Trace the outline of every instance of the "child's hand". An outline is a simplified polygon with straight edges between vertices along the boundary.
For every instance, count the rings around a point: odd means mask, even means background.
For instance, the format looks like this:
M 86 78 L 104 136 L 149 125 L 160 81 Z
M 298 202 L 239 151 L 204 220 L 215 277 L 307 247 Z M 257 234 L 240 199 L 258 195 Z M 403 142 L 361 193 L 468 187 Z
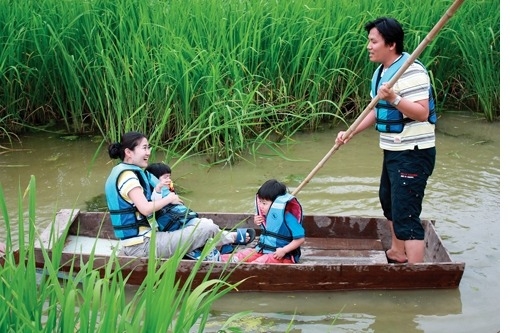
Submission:
M 156 186 L 156 192 L 161 193 L 162 189 L 166 187 L 167 188 L 171 191 L 174 192 L 174 190 L 173 183 L 171 179 L 162 179 L 164 180 L 160 180 L 160 181 Z
M 155 188 L 155 190 L 157 193 L 161 193 L 162 191 L 163 185 L 161 182 L 157 184 Z
M 254 224 L 258 226 L 259 226 L 264 223 L 265 223 L 265 217 L 261 215 L 255 215 L 254 218 Z
M 273 253 L 273 257 L 276 259 L 280 260 L 283 259 L 286 254 L 287 254 L 283 248 L 277 248 L 275 252 Z
M 164 198 L 162 199 L 170 199 L 169 203 L 172 204 L 181 204 L 183 202 L 179 197 L 178 195 L 172 192 L 167 196 Z

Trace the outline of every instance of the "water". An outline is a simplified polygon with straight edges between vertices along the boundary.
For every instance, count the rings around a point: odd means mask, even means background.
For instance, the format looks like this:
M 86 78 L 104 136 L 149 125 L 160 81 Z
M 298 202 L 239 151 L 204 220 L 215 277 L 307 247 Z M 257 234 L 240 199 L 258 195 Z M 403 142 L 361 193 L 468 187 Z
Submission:
M 253 311 L 243 322 L 235 322 L 245 332 L 353 332 L 499 332 L 500 328 L 500 138 L 499 123 L 491 124 L 464 113 L 451 113 L 441 118 L 437 127 L 437 158 L 436 167 L 427 187 L 422 217 L 436 220 L 436 228 L 454 259 L 466 262 L 466 269 L 459 288 L 454 290 L 390 291 L 362 291 L 315 293 L 248 293 L 228 295 L 214 305 L 207 332 L 215 332 L 232 314 L 246 310 Z M 16 143 L 11 151 L 0 150 L 0 181 L 7 199 L 9 214 L 17 213 L 19 189 L 23 193 L 31 175 L 35 175 L 37 183 L 38 230 L 47 227 L 57 209 L 77 207 L 86 210 L 87 202 L 103 193 L 104 182 L 113 164 L 107 156 L 106 147 L 101 148 L 96 159 L 92 162 L 99 144 L 97 138 L 87 136 L 75 141 L 44 133 L 22 137 L 22 145 Z M 285 159 L 272 152 L 259 152 L 256 158 L 250 156 L 232 168 L 228 166 L 208 168 L 200 159 L 187 160 L 173 167 L 172 176 L 188 205 L 196 211 L 252 212 L 256 189 L 268 178 L 277 178 L 286 182 L 293 191 L 334 145 L 335 131 L 298 135 L 282 149 Z M 306 213 L 381 216 L 377 194 L 382 157 L 375 131 L 365 131 L 335 153 L 297 195 Z

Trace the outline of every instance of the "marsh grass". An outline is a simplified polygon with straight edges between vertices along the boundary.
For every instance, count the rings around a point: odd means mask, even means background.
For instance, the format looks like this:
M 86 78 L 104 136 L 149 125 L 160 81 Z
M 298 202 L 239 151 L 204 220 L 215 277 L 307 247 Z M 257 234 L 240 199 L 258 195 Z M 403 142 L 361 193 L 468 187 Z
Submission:
M 391 15 L 400 20 L 406 32 L 405 50 L 412 52 L 451 5 L 450 0 L 413 2 L 403 0 L 387 1 L 308 0 L 272 1 L 177 0 L 173 1 L 146 0 L 76 1 L 41 0 L 6 2 L 0 4 L 2 47 L 0 54 L 0 74 L 4 83 L 0 89 L 0 135 L 4 136 L 54 121 L 63 125 L 66 132 L 100 132 L 107 142 L 117 141 L 126 130 L 137 130 L 145 133 L 170 155 L 187 156 L 206 153 L 209 163 L 232 163 L 246 155 L 257 153 L 257 147 L 274 144 L 291 137 L 298 131 L 314 131 L 352 121 L 366 106 L 370 99 L 367 87 L 376 65 L 368 62 L 364 24 L 378 16 Z M 488 121 L 499 120 L 500 8 L 497 0 L 466 1 L 420 56 L 433 75 L 440 108 L 466 108 L 483 113 Z
M 0 207 L 2 216 L 6 222 L 7 250 L 0 273 L 0 332 L 133 332 L 189 332 L 192 328 L 199 332 L 204 332 L 212 304 L 221 297 L 236 288 L 242 281 L 232 284 L 224 281 L 230 273 L 226 270 L 222 279 L 212 279 L 208 276 L 197 286 L 191 286 L 202 261 L 197 262 L 188 278 L 184 281 L 176 279 L 175 273 L 184 254 L 184 250 L 163 263 L 155 258 L 155 243 L 150 244 L 149 270 L 146 278 L 133 297 L 126 296 L 127 277 L 123 277 L 120 264 L 116 256 L 112 255 L 106 264 L 102 275 L 93 267 L 94 252 L 88 262 L 77 261 L 72 263 L 71 267 L 80 267 L 65 273 L 60 271 L 64 239 L 49 239 L 53 246 L 51 253 L 43 251 L 45 264 L 41 271 L 36 267 L 33 247 L 39 240 L 36 229 L 35 193 L 36 185 L 33 176 L 26 190 L 20 191 L 18 216 L 19 240 L 19 261 L 12 248 L 11 229 L 11 221 L 7 212 L 4 194 L 0 185 Z M 238 313 L 223 326 L 223 332 L 238 332 L 243 330 L 232 323 L 248 313 Z M 213 248 L 214 240 L 206 245 L 204 252 Z M 27 212 L 22 209 L 23 203 L 27 203 Z
M 491 18 L 486 18 L 480 19 L 480 15 L 475 15 L 475 11 L 467 13 L 464 17 L 466 27 L 462 33 L 458 31 L 453 35 L 459 47 L 462 57 L 465 61 L 460 64 L 460 70 L 468 75 L 461 80 L 465 86 L 463 90 L 465 92 L 459 102 L 467 105 L 481 111 L 487 120 L 492 121 L 498 119 L 498 114 L 492 111 L 496 109 L 499 110 L 500 102 L 500 71 L 494 65 L 499 66 L 500 60 L 500 28 L 499 24 L 491 24 Z M 479 3 L 474 4 L 478 10 L 485 10 L 493 15 L 499 16 L 499 4 L 493 1 L 488 8 Z M 472 47 L 475 45 L 483 45 L 483 48 Z

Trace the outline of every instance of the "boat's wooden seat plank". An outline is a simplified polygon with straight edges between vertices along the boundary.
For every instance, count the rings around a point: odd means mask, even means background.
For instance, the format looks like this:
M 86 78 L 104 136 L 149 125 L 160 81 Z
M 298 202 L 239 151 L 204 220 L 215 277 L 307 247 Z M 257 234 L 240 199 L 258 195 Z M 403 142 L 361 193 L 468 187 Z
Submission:
M 372 264 L 376 263 L 387 264 L 387 261 L 381 241 L 377 239 L 361 239 L 339 238 L 312 238 L 308 237 L 302 247 L 302 256 L 301 263 L 306 264 L 326 263 L 333 264 Z
M 94 250 L 96 255 L 109 256 L 113 254 L 115 249 L 119 249 L 118 240 L 111 239 L 93 238 L 95 237 L 77 236 L 69 235 L 66 240 L 64 247 L 63 252 L 72 253 L 81 253 L 90 254 Z
M 387 263 L 385 255 L 379 240 L 373 240 L 351 239 L 340 239 L 308 238 L 302 249 L 301 263 L 306 264 L 325 263 L 336 264 L 340 263 L 353 264 L 358 263 L 362 264 L 373 263 Z M 64 246 L 63 252 L 72 253 L 84 253 L 88 254 L 94 251 L 96 255 L 110 256 L 114 251 L 118 249 L 118 240 L 99 239 L 92 237 L 69 235 Z
M 310 249 L 320 249 L 343 250 L 378 250 L 382 251 L 383 247 L 382 243 L 380 239 L 363 239 L 341 238 L 325 238 L 307 237 L 303 246 Z

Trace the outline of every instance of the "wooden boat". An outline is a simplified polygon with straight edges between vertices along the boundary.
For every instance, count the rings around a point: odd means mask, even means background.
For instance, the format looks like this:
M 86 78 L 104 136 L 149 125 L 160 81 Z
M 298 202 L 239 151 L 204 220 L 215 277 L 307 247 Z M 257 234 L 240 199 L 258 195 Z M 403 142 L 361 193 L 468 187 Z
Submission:
M 208 272 L 211 278 L 218 278 L 227 270 L 230 274 L 227 281 L 236 282 L 247 279 L 237 288 L 241 291 L 262 291 L 266 292 L 293 291 L 329 291 L 371 289 L 432 289 L 438 288 L 449 289 L 458 287 L 464 272 L 465 263 L 452 260 L 434 226 L 434 221 L 426 220 L 422 221 L 426 232 L 426 243 L 425 262 L 417 264 L 389 264 L 385 254 L 390 245 L 391 235 L 385 219 L 372 217 L 306 215 L 303 222 L 306 230 L 306 240 L 302 249 L 302 257 L 298 264 L 274 264 L 270 265 L 242 263 L 238 264 L 214 262 L 203 262 L 195 279 L 199 284 Z M 50 253 L 55 240 L 62 237 L 66 238 L 61 261 L 61 269 L 68 272 L 74 264 L 74 272 L 79 269 L 80 262 L 89 262 L 90 252 L 94 246 L 94 267 L 102 271 L 117 245 L 107 212 L 81 212 L 77 210 L 64 209 L 58 212 L 54 222 L 41 235 L 41 243 L 35 247 L 36 262 L 40 268 L 44 265 L 42 246 Z M 123 267 L 123 274 L 128 277 L 128 284 L 141 284 L 147 274 L 148 258 L 140 258 L 117 256 Z M 251 214 L 223 213 L 202 213 L 201 216 L 211 218 L 222 228 L 245 227 L 253 226 Z M 192 260 L 182 260 L 176 274 L 182 278 L 186 278 L 196 262 Z

